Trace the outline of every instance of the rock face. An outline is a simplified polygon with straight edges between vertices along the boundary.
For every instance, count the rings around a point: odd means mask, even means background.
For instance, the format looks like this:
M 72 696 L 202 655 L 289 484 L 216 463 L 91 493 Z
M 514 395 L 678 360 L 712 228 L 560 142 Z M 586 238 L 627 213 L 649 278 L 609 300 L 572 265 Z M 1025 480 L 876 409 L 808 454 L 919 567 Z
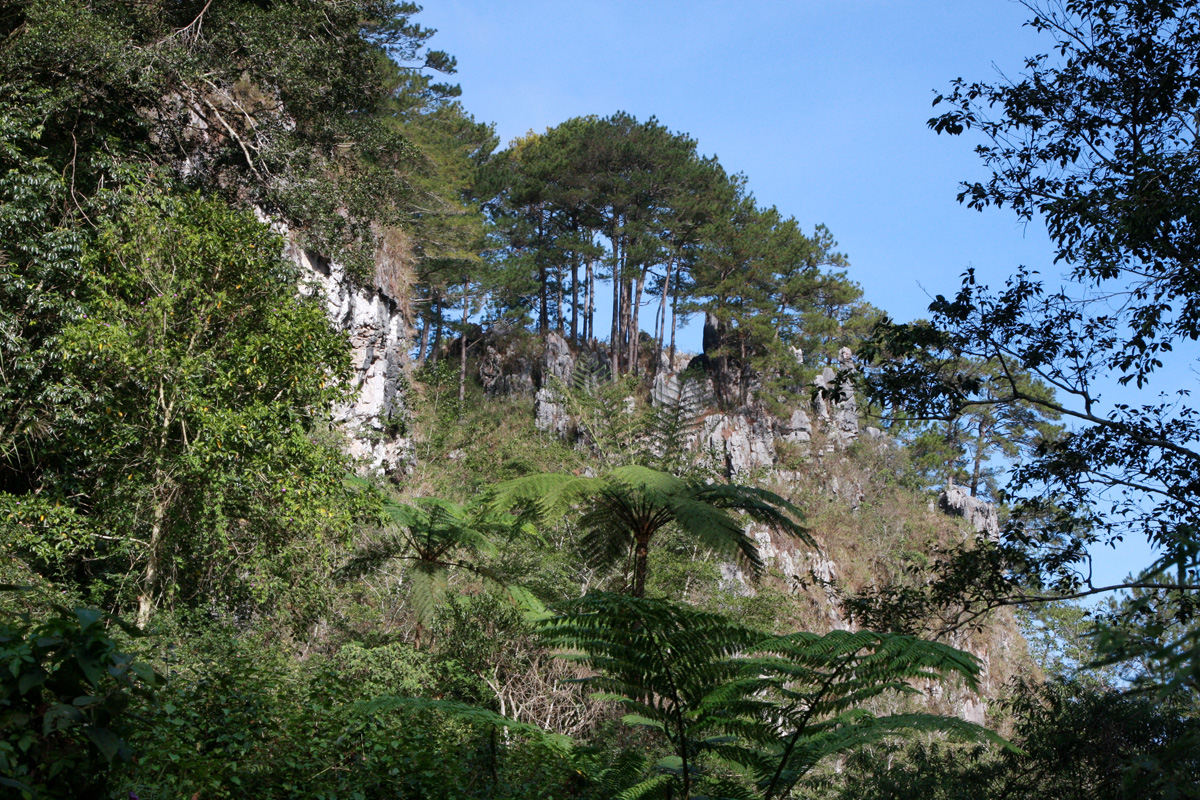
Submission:
M 715 467 L 723 472 L 727 478 L 748 473 L 756 469 L 763 469 L 773 466 L 777 460 L 774 426 L 770 415 L 761 408 L 750 406 L 728 414 L 714 414 L 704 417 L 700 430 L 693 437 L 694 445 L 707 454 Z
M 655 405 L 666 406 L 677 404 L 689 414 L 697 416 L 705 409 L 712 407 L 716 404 L 715 389 L 711 378 L 696 370 L 688 371 L 692 361 L 692 356 L 685 354 L 676 354 L 675 369 L 663 369 L 655 374 L 651 387 L 651 400 Z
M 774 533 L 762 525 L 754 524 L 747 529 L 755 540 L 765 566 L 769 569 L 776 569 L 788 578 L 791 590 L 795 592 L 811 590 L 820 597 L 823 610 L 830 629 L 849 630 L 853 627 L 843 614 L 841 603 L 836 586 L 838 572 L 836 563 L 819 550 L 815 550 L 801 542 L 785 535 Z
M 950 484 L 939 495 L 939 506 L 945 513 L 964 518 L 972 525 L 976 533 L 986 536 L 990 541 L 999 541 L 1000 535 L 998 514 L 994 505 L 971 495 L 965 488 Z
M 802 444 L 811 441 L 812 431 L 812 421 L 803 408 L 795 409 L 787 420 L 778 420 L 775 426 L 776 434 L 780 440 L 792 444 Z
M 817 415 L 826 425 L 831 450 L 846 446 L 857 438 L 859 433 L 859 423 L 853 381 L 853 375 L 856 369 L 851 351 L 844 346 L 839 353 L 839 370 L 835 372 L 831 367 L 826 367 L 814 381 L 816 392 L 814 403 Z
M 412 441 L 399 433 L 405 429 L 409 414 L 402 388 L 408 348 L 407 329 L 397 304 L 380 291 L 351 286 L 341 266 L 299 247 L 285 229 L 286 253 L 303 271 L 301 293 L 323 296 L 327 313 L 336 326 L 348 334 L 353 352 L 355 397 L 349 402 L 334 409 L 334 419 L 350 437 L 349 450 L 367 469 L 406 470 L 414 459 Z
M 566 339 L 556 332 L 552 331 L 545 336 L 545 344 L 539 367 L 538 382 L 540 386 L 546 386 L 556 380 L 568 385 L 573 377 L 575 366 L 575 358 Z
M 545 345 L 535 373 L 534 378 L 539 387 L 534 397 L 535 425 L 540 430 L 551 432 L 560 437 L 566 438 L 571 426 L 571 419 L 564 400 L 555 387 L 560 384 L 567 385 L 571 383 L 575 369 L 575 358 L 566 340 L 556 332 L 550 332 L 545 338 Z
M 485 393 L 488 397 L 513 396 L 532 396 L 536 390 L 534 379 L 534 362 L 531 356 L 523 350 L 519 340 L 513 340 L 506 343 L 488 343 L 480 360 L 479 373 Z
M 730 478 L 773 467 L 778 463 L 777 443 L 804 446 L 813 440 L 815 426 L 825 434 L 826 449 L 831 452 L 847 446 L 859 436 L 859 424 L 853 386 L 854 363 L 848 349 L 843 349 L 841 370 L 826 369 L 816 380 L 814 404 L 793 409 L 786 418 L 778 418 L 754 397 L 740 407 L 717 410 L 720 390 L 713 360 L 707 356 L 678 355 L 673 369 L 663 369 L 654 376 L 649 390 L 653 404 L 661 406 L 677 405 L 696 423 L 688 439 L 688 447 L 706 458 L 710 466 Z M 608 355 L 598 350 L 575 352 L 561 335 L 551 331 L 540 344 L 531 339 L 499 336 L 484 347 L 479 367 L 480 378 L 488 396 L 524 396 L 533 398 L 536 428 L 567 438 L 574 427 L 565 404 L 554 388 L 559 382 L 567 384 L 577 380 L 579 367 L 596 381 L 606 377 Z M 715 336 L 715 324 L 708 324 L 710 340 Z

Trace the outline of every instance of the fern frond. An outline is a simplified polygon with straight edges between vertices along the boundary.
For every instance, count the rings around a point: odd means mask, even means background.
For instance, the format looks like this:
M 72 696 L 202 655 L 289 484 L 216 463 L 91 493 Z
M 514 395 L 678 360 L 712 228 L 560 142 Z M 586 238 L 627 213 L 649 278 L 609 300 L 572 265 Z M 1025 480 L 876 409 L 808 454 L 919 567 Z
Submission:
M 444 597 L 448 584 L 448 575 L 445 566 L 417 562 L 409 572 L 409 586 L 408 599 L 420 623 L 427 626 L 432 623 L 438 606 Z
M 502 512 L 515 508 L 532 510 L 540 519 L 554 519 L 562 516 L 585 497 L 591 489 L 598 488 L 596 479 L 553 473 L 543 473 L 514 479 L 497 484 L 487 490 L 481 500 L 483 507 L 491 511 Z
M 946 645 L 898 635 L 840 631 L 824 635 L 798 633 L 782 636 L 764 634 L 716 615 L 665 601 L 595 592 L 563 606 L 559 615 L 539 624 L 545 642 L 568 651 L 565 656 L 587 664 L 599 674 L 586 680 L 604 698 L 622 705 L 627 722 L 660 731 L 679 757 L 692 765 L 704 754 L 752 775 L 764 798 L 782 797 L 823 758 L 906 732 L 935 730 L 975 741 L 1003 742 L 994 734 L 963 720 L 927 714 L 897 715 L 877 718 L 862 709 L 865 702 L 885 693 L 912 691 L 911 680 L 956 678 L 975 688 L 980 666 L 976 658 Z M 700 770 L 694 777 L 715 798 L 717 786 Z M 720 786 L 719 791 L 742 791 L 735 782 Z
M 670 775 L 656 775 L 624 790 L 615 796 L 613 800 L 651 800 L 655 798 L 668 798 L 673 796 L 674 778 Z

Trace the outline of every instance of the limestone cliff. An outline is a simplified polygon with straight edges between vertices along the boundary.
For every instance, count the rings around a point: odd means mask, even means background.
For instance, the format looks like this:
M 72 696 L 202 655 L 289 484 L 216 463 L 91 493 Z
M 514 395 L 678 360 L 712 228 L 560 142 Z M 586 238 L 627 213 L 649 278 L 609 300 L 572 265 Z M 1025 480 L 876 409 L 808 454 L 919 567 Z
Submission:
M 407 430 L 410 415 L 405 394 L 409 332 L 397 298 L 391 297 L 380 287 L 367 288 L 353 284 L 340 265 L 299 246 L 285 228 L 286 255 L 301 268 L 301 293 L 320 295 L 332 322 L 347 334 L 352 349 L 353 373 L 350 400 L 334 409 L 334 420 L 348 436 L 350 454 L 358 459 L 363 468 L 388 472 L 407 469 L 412 461 L 413 448 Z M 382 247 L 377 259 L 398 258 Z

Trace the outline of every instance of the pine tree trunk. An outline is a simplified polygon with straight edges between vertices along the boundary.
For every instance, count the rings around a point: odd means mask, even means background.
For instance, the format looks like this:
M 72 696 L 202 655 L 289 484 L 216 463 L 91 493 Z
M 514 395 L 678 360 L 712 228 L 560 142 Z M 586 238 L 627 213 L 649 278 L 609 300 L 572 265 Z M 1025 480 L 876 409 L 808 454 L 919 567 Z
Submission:
M 440 302 L 434 304 L 435 316 L 435 320 L 434 335 L 431 348 L 430 360 L 435 363 L 439 360 L 440 352 L 443 323 L 443 314 Z
M 578 294 L 579 261 L 577 256 L 573 259 L 572 269 L 571 314 L 571 341 L 577 348 L 579 344 L 578 329 Z
M 538 326 L 539 332 L 543 337 L 549 330 L 548 310 L 548 276 L 546 268 L 543 264 L 539 269 L 539 322 Z
M 424 365 L 427 350 L 429 327 L 429 322 L 428 318 L 423 316 L 421 320 L 420 331 L 418 335 L 419 347 L 417 357 L 417 366 Z
M 739 391 L 740 403 L 743 404 L 747 403 L 748 389 L 747 351 L 746 344 L 746 338 L 739 328 L 740 350 L 740 360 L 738 368 L 739 378 Z
M 639 374 L 640 360 L 640 301 L 643 291 L 645 276 L 645 270 L 639 272 L 635 280 L 633 289 L 631 293 L 630 310 L 631 317 L 629 330 L 630 332 L 629 357 L 631 369 L 634 375 Z
M 564 271 L 561 264 L 556 269 L 557 285 L 556 329 L 560 336 L 565 334 L 564 325 Z
M 656 339 L 655 372 L 660 369 L 666 329 L 667 300 L 671 282 L 674 257 L 667 259 L 664 281 L 658 314 L 661 321 Z M 670 369 L 674 369 L 672 364 Z
M 595 337 L 594 324 L 595 292 L 594 262 L 590 257 L 586 264 L 586 294 L 584 324 L 584 341 L 590 345 L 594 342 Z
M 460 369 L 458 397 L 459 403 L 462 404 L 465 400 L 465 385 L 467 366 L 467 326 L 469 313 L 469 298 L 466 285 L 464 285 L 463 300 L 462 328 L 460 342 Z
M 610 357 L 612 377 L 615 382 L 620 373 L 620 312 L 621 306 L 622 284 L 620 257 L 620 241 L 616 236 L 615 225 L 612 243 L 613 249 L 613 295 L 612 318 L 610 346 Z
M 549 330 L 548 287 L 548 272 L 543 261 L 544 255 L 540 254 L 534 254 L 539 262 L 538 270 L 539 276 L 539 298 L 540 302 L 539 317 L 539 333 L 544 337 Z M 544 252 L 544 221 L 540 208 L 537 233 L 538 250 Z
M 679 279 L 677 271 L 675 278 L 674 286 L 672 288 L 671 315 L 671 331 L 669 353 L 670 370 L 675 370 L 676 337 L 677 317 L 678 285 Z
M 973 497 L 977 496 L 978 487 L 981 479 L 982 463 L 984 456 L 984 444 L 987 434 L 987 430 L 985 421 L 981 419 L 978 428 L 978 437 L 975 444 L 975 453 L 972 478 L 970 488 L 970 495 Z

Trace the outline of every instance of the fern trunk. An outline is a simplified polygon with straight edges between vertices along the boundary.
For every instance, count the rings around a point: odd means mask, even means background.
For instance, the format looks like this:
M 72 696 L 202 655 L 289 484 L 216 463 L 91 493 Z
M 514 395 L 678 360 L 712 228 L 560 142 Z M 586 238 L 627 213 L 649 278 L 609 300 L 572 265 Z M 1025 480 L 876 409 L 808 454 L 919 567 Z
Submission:
M 634 579 L 632 591 L 632 596 L 642 599 L 645 595 L 645 585 L 648 567 L 649 536 L 639 537 L 635 540 L 634 565 Z

